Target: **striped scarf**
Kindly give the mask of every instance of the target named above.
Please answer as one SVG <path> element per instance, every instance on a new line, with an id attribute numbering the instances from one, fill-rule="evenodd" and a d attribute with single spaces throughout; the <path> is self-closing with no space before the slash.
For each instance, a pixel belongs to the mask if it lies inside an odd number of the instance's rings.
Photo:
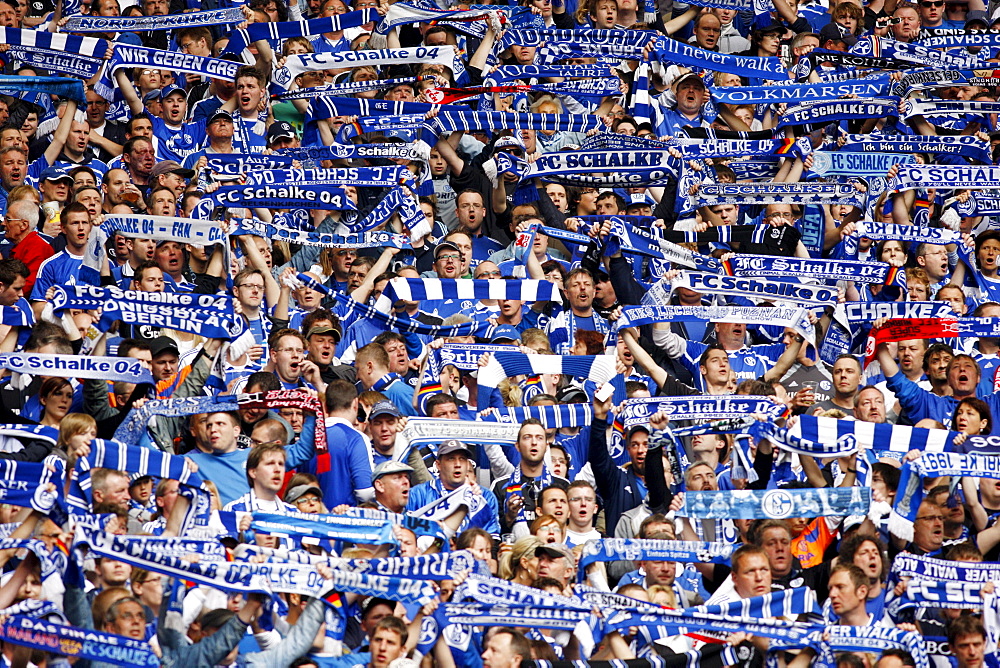
<path id="1" fill-rule="evenodd" d="M 103 97 L 110 100 L 115 99 L 116 84 L 113 76 L 115 71 L 124 67 L 136 67 L 151 66 L 172 70 L 179 73 L 200 75 L 234 82 L 236 72 L 241 64 L 225 60 L 145 47 L 116 43 L 112 56 L 95 86 L 95 90 Z"/>
<path id="2" fill-rule="evenodd" d="M 160 16 L 118 17 L 88 16 L 81 15 L 70 16 L 61 29 L 69 33 L 85 33 L 92 32 L 103 33 L 118 32 L 163 31 L 200 26 L 230 25 L 239 23 L 245 20 L 242 10 L 238 7 Z"/>
<path id="3" fill-rule="evenodd" d="M 246 29 L 232 31 L 229 35 L 229 42 L 223 50 L 222 54 L 240 54 L 254 42 L 262 40 L 281 41 L 294 37 L 302 37 L 342 31 L 347 28 L 355 28 L 379 19 L 376 9 L 364 9 L 328 17 L 309 20 L 278 22 L 262 22 L 250 24 Z"/>
<path id="4" fill-rule="evenodd" d="M 679 515 L 695 519 L 715 519 L 719 518 L 734 519 L 785 519 L 791 517 L 806 517 L 867 515 L 871 500 L 871 488 L 850 487 L 846 488 L 750 490 L 687 492 L 684 496 L 684 507 Z"/>
<path id="5" fill-rule="evenodd" d="M 99 70 L 103 64 L 105 55 L 110 44 L 107 40 L 68 34 L 10 28 L 0 28 L 0 43 L 10 45 L 5 54 L 5 59 L 14 59 L 52 71 L 86 79 L 92 78 Z"/>
<path id="6" fill-rule="evenodd" d="M 560 299 L 558 287 L 548 280 L 526 280 L 514 281 L 499 279 L 486 279 L 395 278 L 389 281 L 374 307 L 387 313 L 397 301 L 411 302 L 415 301 L 452 299 L 463 300 L 473 300 L 492 299 L 518 300 L 526 302 L 556 301 Z"/>
<path id="7" fill-rule="evenodd" d="M 501 352 L 493 355 L 487 365 L 479 370 L 478 383 L 481 389 L 478 394 L 479 408 L 484 411 L 488 406 L 490 389 L 497 387 L 502 380 L 516 375 L 539 376 L 543 374 L 559 374 L 585 378 L 600 386 L 609 381 L 615 374 L 615 357 L 611 355 L 541 355 L 516 352 Z"/>

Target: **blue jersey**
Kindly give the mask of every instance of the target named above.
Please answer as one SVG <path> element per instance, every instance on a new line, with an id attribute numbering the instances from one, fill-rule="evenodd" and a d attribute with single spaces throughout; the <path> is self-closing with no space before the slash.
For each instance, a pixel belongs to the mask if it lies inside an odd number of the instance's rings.
<path id="1" fill-rule="evenodd" d="M 785 350 L 785 346 L 779 343 L 746 347 L 733 351 L 727 351 L 732 369 L 739 381 L 758 378 L 764 375 L 770 369 Z M 708 344 L 688 340 L 686 344 L 686 351 L 681 359 L 682 363 L 691 373 L 698 389 L 705 391 L 704 378 L 700 372 L 699 366 L 700 358 L 708 347 Z"/>
<path id="2" fill-rule="evenodd" d="M 319 486 L 323 491 L 323 502 L 330 509 L 342 504 L 357 505 L 360 501 L 357 493 L 372 488 L 371 469 L 365 440 L 361 433 L 339 418 L 327 418 L 330 423 L 326 428 L 327 443 L 330 455 L 329 471 L 325 473 L 317 473 L 317 458 L 313 458 L 308 465 L 308 471 L 317 476 Z"/>
<path id="3" fill-rule="evenodd" d="M 32 301 L 44 301 L 49 287 L 60 286 L 89 285 L 100 286 L 100 275 L 91 268 L 83 266 L 83 257 L 70 254 L 67 249 L 42 262 L 39 268 L 37 278 L 32 290 L 31 297 Z"/>

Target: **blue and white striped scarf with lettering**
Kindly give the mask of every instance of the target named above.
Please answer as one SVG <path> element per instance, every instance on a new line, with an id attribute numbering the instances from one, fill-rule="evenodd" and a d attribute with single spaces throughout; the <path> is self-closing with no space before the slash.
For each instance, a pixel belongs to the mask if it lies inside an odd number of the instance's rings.
<path id="1" fill-rule="evenodd" d="M 62 29 L 67 33 L 161 31 L 200 26 L 212 26 L 237 24 L 245 20 L 241 7 L 230 8 L 177 14 L 173 15 L 114 17 L 77 15 L 69 17 Z"/>
<path id="2" fill-rule="evenodd" d="M 490 392 L 488 388 L 496 388 L 502 380 L 517 375 L 538 376 L 544 374 L 560 374 L 585 378 L 600 386 L 609 381 L 616 373 L 615 355 L 550 355 L 528 354 L 517 352 L 500 352 L 492 355 L 488 364 L 479 370 L 478 381 L 481 390 L 478 394 L 480 410 L 484 410 L 488 405 Z"/>
<path id="3" fill-rule="evenodd" d="M 339 31 L 349 28 L 356 28 L 380 18 L 375 9 L 363 9 L 329 17 L 297 21 L 273 22 L 259 22 L 250 24 L 246 29 L 233 31 L 229 35 L 229 42 L 223 50 L 222 54 L 239 54 L 251 44 L 260 40 L 279 41 L 294 37 L 310 36 Z"/>
<path id="4" fill-rule="evenodd" d="M 125 67 L 135 67 L 152 66 L 171 70 L 179 73 L 200 75 L 234 82 L 236 72 L 242 64 L 220 59 L 145 47 L 117 43 L 114 48 L 114 53 L 102 73 L 101 77 L 95 84 L 95 90 L 103 97 L 114 101 L 116 85 L 113 75 L 116 70 Z"/>
<path id="5" fill-rule="evenodd" d="M 110 44 L 107 40 L 68 34 L 10 28 L 0 28 L 0 42 L 9 46 L 4 54 L 5 59 L 14 59 L 44 68 L 48 71 L 63 73 L 86 79 L 92 78 L 100 70 Z"/>

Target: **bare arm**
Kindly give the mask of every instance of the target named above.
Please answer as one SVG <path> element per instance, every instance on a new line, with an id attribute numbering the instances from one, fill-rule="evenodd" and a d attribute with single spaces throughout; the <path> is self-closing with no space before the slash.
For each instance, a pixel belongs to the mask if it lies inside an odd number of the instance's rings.
<path id="1" fill-rule="evenodd" d="M 44 157 L 49 165 L 53 164 L 61 153 L 68 138 L 77 109 L 77 104 L 74 100 L 69 100 L 64 108 L 62 116 L 50 144 L 46 149 L 44 153 Z"/>

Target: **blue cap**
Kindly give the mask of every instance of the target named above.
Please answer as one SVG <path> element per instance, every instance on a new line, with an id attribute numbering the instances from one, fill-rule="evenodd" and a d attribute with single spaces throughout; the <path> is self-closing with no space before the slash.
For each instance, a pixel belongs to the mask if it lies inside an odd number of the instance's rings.
<path id="1" fill-rule="evenodd" d="M 49 181 L 56 182 L 65 180 L 71 183 L 75 180 L 73 178 L 64 168 L 53 166 L 51 166 L 42 171 L 39 180 L 39 182 Z"/>
<path id="2" fill-rule="evenodd" d="M 633 206 L 646 206 L 655 207 L 656 203 L 654 199 L 649 194 L 631 194 L 627 202 L 626 209 Z"/>
<path id="3" fill-rule="evenodd" d="M 389 415 L 398 418 L 403 416 L 391 401 L 380 401 L 374 404 L 369 414 L 369 420 L 373 420 L 378 417 L 385 415 Z"/>
<path id="4" fill-rule="evenodd" d="M 506 324 L 502 324 L 495 327 L 490 338 L 490 342 L 493 343 L 504 340 L 514 341 L 516 342 L 520 341 L 520 336 L 515 327 Z"/>
<path id="5" fill-rule="evenodd" d="M 170 84 L 160 90 L 160 94 L 159 98 L 162 100 L 174 93 L 179 93 L 186 97 L 186 91 L 181 87 L 174 84 Z"/>
<path id="6" fill-rule="evenodd" d="M 143 103 L 147 104 L 154 101 L 159 101 L 160 97 L 160 89 L 154 89 L 143 96 Z"/>

